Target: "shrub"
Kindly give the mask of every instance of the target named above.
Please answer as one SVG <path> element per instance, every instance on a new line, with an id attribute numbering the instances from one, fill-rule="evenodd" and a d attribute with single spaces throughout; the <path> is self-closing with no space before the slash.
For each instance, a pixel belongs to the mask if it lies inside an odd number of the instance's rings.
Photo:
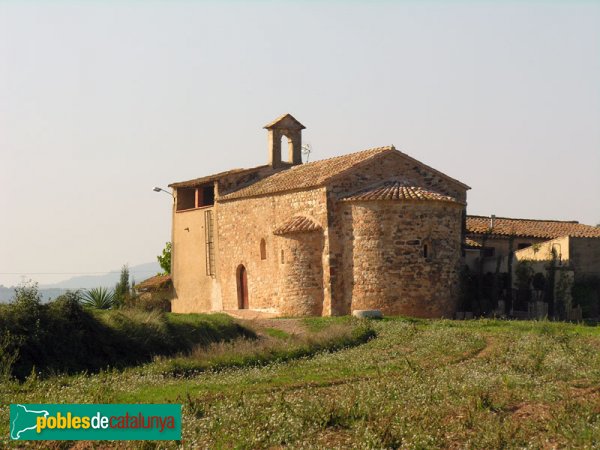
<path id="1" fill-rule="evenodd" d="M 241 336 L 253 336 L 253 334 L 236 323 L 230 317 L 192 315 L 187 321 L 168 317 L 162 312 L 146 312 L 134 310 L 102 311 L 82 307 L 80 292 L 68 292 L 48 304 L 41 304 L 37 285 L 29 283 L 18 288 L 13 302 L 0 310 L 0 371 L 6 377 L 12 375 L 22 380 L 36 369 L 44 374 L 96 371 L 108 366 L 122 367 L 147 361 L 156 355 L 166 355 L 191 350 L 195 344 L 234 339 Z"/>
<path id="2" fill-rule="evenodd" d="M 123 306 L 126 301 L 131 295 L 131 287 L 129 281 L 129 270 L 128 265 L 124 265 L 121 270 L 119 282 L 115 286 L 114 291 L 113 307 L 119 307 Z"/>
<path id="3" fill-rule="evenodd" d="M 111 309 L 115 304 L 115 296 L 113 291 L 111 291 L 104 287 L 100 287 L 98 288 L 94 288 L 87 291 L 83 294 L 83 298 L 81 302 L 84 306 L 99 309 Z"/>
<path id="4" fill-rule="evenodd" d="M 139 309 L 145 311 L 156 311 L 171 312 L 171 301 L 166 296 L 152 293 L 146 293 L 144 294 L 132 296 L 126 299 L 124 305 L 127 308 Z"/>
<path id="5" fill-rule="evenodd" d="M 164 250 L 163 248 L 162 254 L 157 256 L 157 260 L 159 264 L 163 270 L 163 274 L 171 274 L 171 266 L 172 242 L 166 242 Z"/>
<path id="6" fill-rule="evenodd" d="M 534 289 L 539 291 L 543 291 L 545 288 L 546 282 L 546 278 L 543 273 L 538 272 L 537 274 L 536 272 L 532 279 L 532 284 Z"/>
<path id="7" fill-rule="evenodd" d="M 589 318 L 598 317 L 600 316 L 600 277 L 589 276 L 577 280 L 573 283 L 572 290 L 573 306 L 581 306 L 583 317 Z"/>
<path id="8" fill-rule="evenodd" d="M 516 282 L 518 290 L 523 290 L 530 289 L 530 287 L 534 273 L 533 269 L 530 262 L 526 260 L 522 260 L 518 262 L 515 270 Z"/>

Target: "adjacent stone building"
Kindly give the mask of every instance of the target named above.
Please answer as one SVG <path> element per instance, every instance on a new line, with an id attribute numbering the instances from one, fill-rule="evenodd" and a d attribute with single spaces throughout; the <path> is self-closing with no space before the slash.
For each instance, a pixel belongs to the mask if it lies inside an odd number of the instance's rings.
<path id="1" fill-rule="evenodd" d="M 519 256 L 518 260 L 524 259 L 539 260 L 543 258 L 548 259 L 547 252 L 537 252 L 541 248 L 549 248 L 554 251 L 558 260 L 577 268 L 577 273 L 600 276 L 600 228 L 572 221 L 547 220 L 468 215 L 467 219 L 466 242 L 466 264 L 474 270 L 482 263 L 484 272 L 495 272 L 497 264 L 499 272 L 507 272 L 509 259 Z"/>
<path id="2" fill-rule="evenodd" d="M 329 159 L 302 164 L 301 133 L 305 126 L 287 114 L 267 125 L 269 163 L 255 168 L 234 170 L 170 185 L 174 192 L 172 270 L 173 312 L 198 312 L 241 309 L 266 311 L 285 316 L 344 315 L 358 309 L 380 309 L 386 314 L 400 314 L 424 317 L 451 317 L 456 310 L 458 277 L 462 259 L 461 252 L 466 216 L 466 185 L 418 161 L 393 147 L 380 147 Z M 288 143 L 287 162 L 281 158 L 281 139 Z"/>
<path id="3" fill-rule="evenodd" d="M 498 305 L 500 314 L 509 313 L 514 317 L 529 318 L 555 317 L 571 320 L 580 320 L 584 317 L 597 317 L 600 313 L 600 283 L 600 228 L 571 221 L 523 219 L 499 217 L 467 216 L 467 233 L 465 250 L 467 266 L 484 281 L 494 280 L 493 274 L 506 276 L 505 285 L 500 299 L 505 306 Z M 528 288 L 523 296 L 523 279 L 520 283 L 516 272 L 522 263 L 531 268 L 531 275 L 542 276 L 543 288 L 533 286 L 533 277 Z M 508 287 L 513 290 L 509 296 Z"/>

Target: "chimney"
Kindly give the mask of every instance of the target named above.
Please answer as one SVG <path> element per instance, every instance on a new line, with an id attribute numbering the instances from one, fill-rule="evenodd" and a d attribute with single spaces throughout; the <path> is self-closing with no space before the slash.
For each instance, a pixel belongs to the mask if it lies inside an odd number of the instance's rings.
<path id="1" fill-rule="evenodd" d="M 493 213 L 490 217 L 490 219 L 489 228 L 492 229 L 494 228 L 496 216 Z"/>
<path id="2" fill-rule="evenodd" d="M 285 114 L 263 127 L 268 130 L 268 139 L 269 165 L 274 168 L 283 167 L 287 165 L 295 165 L 302 164 L 301 149 L 301 132 L 305 127 L 290 114 Z M 281 148 L 281 140 L 284 135 L 288 141 L 288 161 L 282 161 Z"/>

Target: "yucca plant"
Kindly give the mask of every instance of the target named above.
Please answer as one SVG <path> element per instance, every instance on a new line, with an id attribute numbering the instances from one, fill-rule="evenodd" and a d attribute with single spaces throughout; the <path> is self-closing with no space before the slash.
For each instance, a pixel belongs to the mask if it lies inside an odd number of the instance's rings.
<path id="1" fill-rule="evenodd" d="M 99 287 L 88 290 L 83 293 L 82 305 L 98 309 L 110 309 L 114 306 L 115 302 L 114 292 L 104 287 Z"/>

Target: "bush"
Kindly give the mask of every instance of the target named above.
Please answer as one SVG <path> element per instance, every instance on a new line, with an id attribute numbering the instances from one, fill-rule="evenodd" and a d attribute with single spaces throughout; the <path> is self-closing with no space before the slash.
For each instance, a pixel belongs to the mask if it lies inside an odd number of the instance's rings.
<path id="1" fill-rule="evenodd" d="M 520 290 L 526 290 L 530 289 L 532 279 L 534 275 L 534 271 L 532 267 L 530 262 L 526 260 L 518 261 L 515 271 L 516 280 L 517 288 Z"/>
<path id="2" fill-rule="evenodd" d="M 127 308 L 139 309 L 145 311 L 156 311 L 171 312 L 171 301 L 165 295 L 145 293 L 140 295 L 132 296 L 125 300 L 124 306 Z"/>
<path id="3" fill-rule="evenodd" d="M 600 277 L 589 276 L 577 280 L 573 283 L 572 290 L 573 306 L 581 306 L 583 317 L 590 318 L 600 317 Z"/>
<path id="4" fill-rule="evenodd" d="M 48 304 L 41 304 L 36 284 L 27 284 L 17 288 L 13 302 L 0 310 L 0 372 L 23 379 L 35 370 L 46 374 L 97 371 L 108 366 L 122 367 L 147 361 L 156 355 L 168 355 L 190 350 L 197 344 L 233 339 L 242 336 L 252 337 L 253 333 L 243 328 L 228 317 L 194 315 L 186 321 L 168 316 L 161 312 L 147 312 L 132 310 L 108 311 L 90 310 L 80 304 L 81 296 L 79 292 L 68 292 Z"/>
<path id="5" fill-rule="evenodd" d="M 478 280 L 476 274 L 470 271 L 469 266 L 463 265 L 459 274 L 459 311 L 472 311 L 474 306 L 477 304 L 477 298 Z"/>
<path id="6" fill-rule="evenodd" d="M 533 276 L 532 281 L 533 288 L 538 291 L 544 291 L 546 284 L 546 278 L 543 273 L 538 272 Z"/>
<path id="7" fill-rule="evenodd" d="M 85 292 L 81 301 L 83 305 L 93 308 L 100 309 L 112 309 L 115 305 L 115 296 L 113 291 L 111 291 L 104 287 L 100 287 L 91 289 Z"/>

